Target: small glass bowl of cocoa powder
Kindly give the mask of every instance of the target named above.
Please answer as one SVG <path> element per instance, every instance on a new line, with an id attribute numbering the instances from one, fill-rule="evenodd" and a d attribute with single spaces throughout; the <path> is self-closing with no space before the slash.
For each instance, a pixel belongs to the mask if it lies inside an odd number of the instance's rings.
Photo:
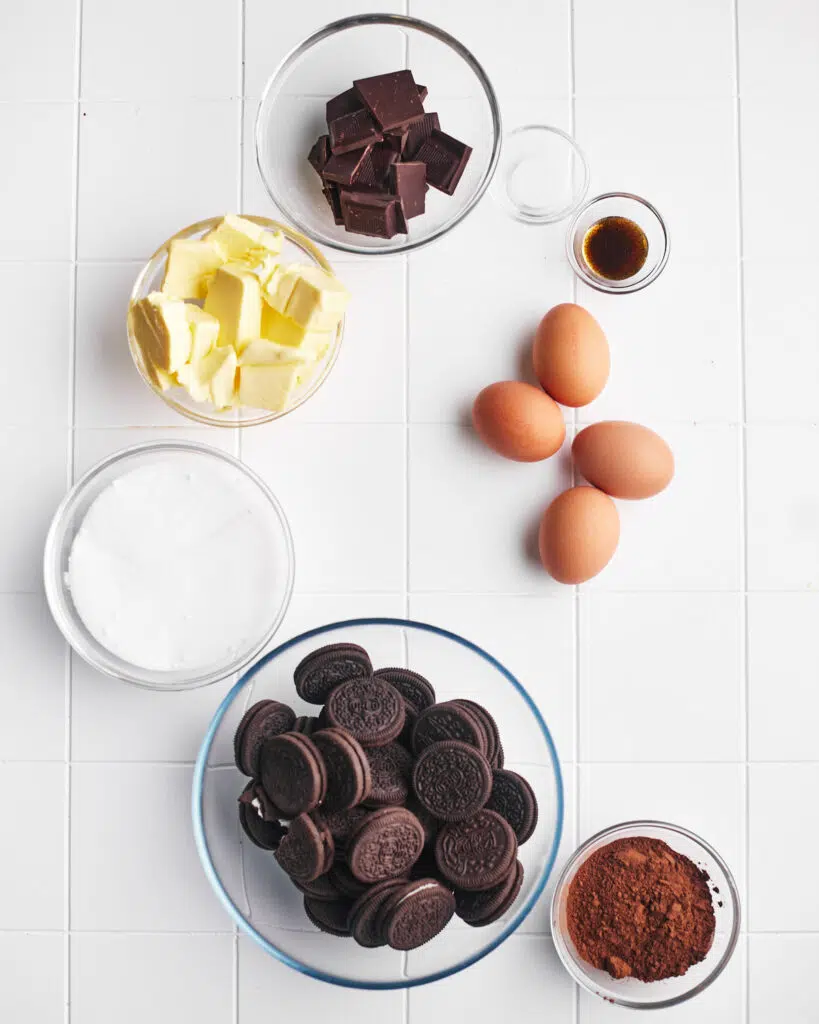
<path id="1" fill-rule="evenodd" d="M 557 881 L 551 908 L 552 933 L 559 957 L 575 981 L 588 991 L 618 1005 L 641 1009 L 668 1007 L 684 1001 L 706 989 L 725 969 L 736 947 L 740 928 L 740 904 L 736 884 L 725 861 L 706 841 L 684 828 L 668 823 L 647 820 L 626 822 L 606 829 L 591 837 L 575 851 Z"/>

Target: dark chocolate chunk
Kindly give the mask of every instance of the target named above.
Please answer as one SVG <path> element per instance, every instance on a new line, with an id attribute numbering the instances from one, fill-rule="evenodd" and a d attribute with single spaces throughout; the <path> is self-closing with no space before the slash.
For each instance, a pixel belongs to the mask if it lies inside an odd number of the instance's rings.
<path id="1" fill-rule="evenodd" d="M 397 130 L 384 133 L 384 143 L 388 145 L 397 153 L 399 157 L 403 154 L 409 135 L 409 129 L 404 130 Z"/>
<path id="2" fill-rule="evenodd" d="M 321 175 L 324 167 L 330 157 L 331 152 L 330 149 L 329 135 L 325 135 L 320 136 L 312 148 L 308 156 L 308 160 L 319 175 Z"/>
<path id="3" fill-rule="evenodd" d="M 358 191 L 343 192 L 340 196 L 342 214 L 345 228 L 349 231 L 374 237 L 389 239 L 399 232 L 399 224 L 403 217 L 399 219 L 399 202 L 394 196 Z"/>
<path id="4" fill-rule="evenodd" d="M 391 168 L 398 158 L 398 154 L 386 140 L 373 145 L 367 152 L 358 170 L 354 181 L 356 188 L 367 186 L 386 191 L 386 182 Z"/>
<path id="5" fill-rule="evenodd" d="M 426 179 L 432 186 L 449 195 L 453 194 L 462 175 L 472 151 L 470 147 L 435 128 L 419 147 L 413 158 L 426 164 Z"/>
<path id="6" fill-rule="evenodd" d="M 402 70 L 394 72 L 353 81 L 354 87 L 381 128 L 388 129 L 418 121 L 425 115 L 418 88 L 410 70 Z"/>
<path id="7" fill-rule="evenodd" d="M 328 124 L 335 119 L 365 108 L 361 98 L 354 87 L 351 88 L 327 101 L 326 108 L 326 120 Z"/>
<path id="8" fill-rule="evenodd" d="M 332 153 L 322 173 L 325 182 L 347 185 L 352 185 L 360 172 L 370 150 L 370 145 L 342 153 Z"/>
<path id="9" fill-rule="evenodd" d="M 426 86 L 418 84 L 417 86 L 419 97 L 422 103 L 425 101 L 428 95 L 428 90 Z"/>
<path id="10" fill-rule="evenodd" d="M 415 155 L 423 142 L 428 139 L 433 130 L 440 129 L 439 117 L 436 112 L 425 113 L 421 120 L 408 127 L 407 137 L 402 154 L 402 158 L 407 161 L 412 161 L 416 159 Z"/>
<path id="11" fill-rule="evenodd" d="M 338 187 L 334 183 L 328 182 L 322 191 L 333 214 L 334 222 L 337 225 L 343 225 L 343 218 L 341 208 L 340 196 Z"/>
<path id="12" fill-rule="evenodd" d="M 329 122 L 328 126 L 331 150 L 335 154 L 342 154 L 365 146 L 376 141 L 381 141 L 382 135 L 375 122 L 367 110 L 361 109 L 341 116 Z"/>
<path id="13" fill-rule="evenodd" d="M 402 162 L 391 165 L 390 170 L 391 191 L 400 199 L 405 218 L 410 219 L 425 212 L 425 193 L 426 165 L 421 162 Z"/>

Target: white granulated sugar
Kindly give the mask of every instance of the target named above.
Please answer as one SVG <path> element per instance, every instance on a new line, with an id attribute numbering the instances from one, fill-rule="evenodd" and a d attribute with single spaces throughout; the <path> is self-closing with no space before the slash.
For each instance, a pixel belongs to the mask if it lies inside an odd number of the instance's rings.
<path id="1" fill-rule="evenodd" d="M 208 463 L 201 457 L 185 455 L 143 466 L 123 475 L 101 492 L 89 509 L 74 540 L 69 559 L 68 582 L 75 606 L 88 631 L 111 653 L 138 667 L 156 671 L 202 670 L 226 662 L 261 639 L 273 617 L 274 573 L 286 570 L 277 564 L 274 514 L 252 483 L 231 467 Z"/>

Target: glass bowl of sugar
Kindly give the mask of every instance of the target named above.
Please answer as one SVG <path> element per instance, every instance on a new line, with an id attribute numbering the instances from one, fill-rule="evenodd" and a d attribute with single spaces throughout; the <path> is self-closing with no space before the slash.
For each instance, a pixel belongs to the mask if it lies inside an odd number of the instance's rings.
<path id="1" fill-rule="evenodd" d="M 178 690 L 203 686 L 228 677 L 248 666 L 275 635 L 289 604 L 294 582 L 294 550 L 288 521 L 275 495 L 254 472 L 225 452 L 194 442 L 164 441 L 129 447 L 99 462 L 69 491 L 57 510 L 47 536 L 44 558 L 44 582 L 47 599 L 56 623 L 73 649 L 96 669 L 111 676 L 151 689 Z"/>

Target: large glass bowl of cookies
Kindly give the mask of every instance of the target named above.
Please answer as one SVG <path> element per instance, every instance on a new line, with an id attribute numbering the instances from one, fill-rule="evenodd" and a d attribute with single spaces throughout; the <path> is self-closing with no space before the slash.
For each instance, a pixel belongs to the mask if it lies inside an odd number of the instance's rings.
<path id="1" fill-rule="evenodd" d="M 522 683 L 489 653 L 465 638 L 432 625 L 398 619 L 374 618 L 338 622 L 311 630 L 273 649 L 240 679 L 219 708 L 206 734 L 195 768 L 192 821 L 200 860 L 214 891 L 237 926 L 270 955 L 304 974 L 337 985 L 378 990 L 414 987 L 452 975 L 488 955 L 520 927 L 548 932 L 548 908 L 528 918 L 544 891 L 557 855 L 563 820 L 563 792 L 558 758 L 545 718 Z"/>

